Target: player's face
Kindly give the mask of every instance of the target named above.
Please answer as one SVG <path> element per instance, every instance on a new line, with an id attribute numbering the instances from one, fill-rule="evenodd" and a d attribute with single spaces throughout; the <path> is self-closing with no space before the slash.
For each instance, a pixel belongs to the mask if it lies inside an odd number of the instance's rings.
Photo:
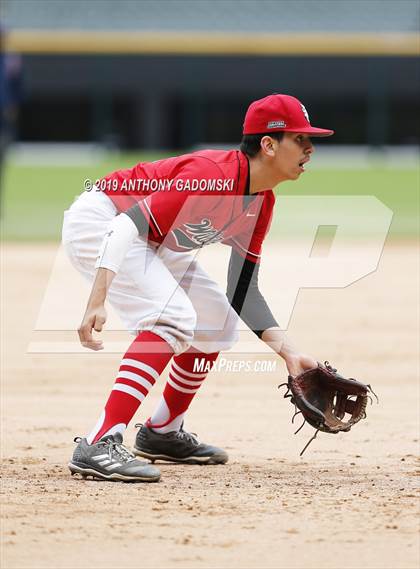
<path id="1" fill-rule="evenodd" d="M 295 180 L 304 172 L 306 163 L 310 160 L 311 155 L 314 150 L 310 137 L 306 134 L 285 132 L 282 140 L 274 146 L 275 151 L 274 164 L 280 180 Z"/>

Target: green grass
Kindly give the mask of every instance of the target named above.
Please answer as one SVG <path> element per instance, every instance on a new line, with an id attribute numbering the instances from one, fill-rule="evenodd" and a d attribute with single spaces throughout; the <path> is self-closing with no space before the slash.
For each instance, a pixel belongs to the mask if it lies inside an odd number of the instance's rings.
<path id="1" fill-rule="evenodd" d="M 156 154 L 151 155 L 117 154 L 105 160 L 93 165 L 73 166 L 22 166 L 8 162 L 6 165 L 3 182 L 2 194 L 2 236 L 4 240 L 15 240 L 19 241 L 34 240 L 60 240 L 61 230 L 64 210 L 68 208 L 77 196 L 84 192 L 83 183 L 85 179 L 95 180 L 115 170 L 129 167 L 142 160 L 153 160 L 157 158 Z"/>
<path id="2" fill-rule="evenodd" d="M 327 169 L 307 171 L 298 182 L 286 182 L 278 187 L 278 193 L 296 195 L 365 195 L 374 196 L 394 212 L 390 233 L 391 237 L 404 238 L 412 238 L 418 236 L 419 232 L 420 186 L 420 169 L 416 168 L 401 169 L 382 167 L 374 167 L 363 169 Z"/>
<path id="3" fill-rule="evenodd" d="M 6 166 L 3 179 L 2 214 L 2 239 L 22 241 L 60 240 L 63 212 L 83 190 L 83 182 L 85 178 L 96 179 L 113 170 L 128 167 L 139 161 L 155 159 L 163 155 L 124 154 L 110 157 L 106 160 L 90 166 L 69 166 L 61 167 L 39 166 L 21 166 L 9 162 Z M 395 212 L 391 228 L 391 236 L 402 238 L 414 238 L 419 232 L 419 170 L 414 168 L 408 169 L 396 169 L 375 167 L 367 169 L 335 169 L 308 170 L 298 182 L 287 182 L 278 188 L 279 194 L 304 195 L 374 195 Z M 275 219 L 273 225 L 273 234 L 277 233 Z"/>

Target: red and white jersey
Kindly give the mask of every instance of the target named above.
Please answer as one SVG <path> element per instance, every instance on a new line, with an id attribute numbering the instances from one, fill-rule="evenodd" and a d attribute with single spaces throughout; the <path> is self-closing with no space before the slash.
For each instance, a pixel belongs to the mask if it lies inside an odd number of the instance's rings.
<path id="1" fill-rule="evenodd" d="M 140 163 L 132 168 L 116 171 L 98 181 L 98 187 L 112 200 L 119 212 L 124 212 L 137 204 L 149 225 L 149 238 L 176 251 L 186 251 L 216 242 L 229 245 L 244 257 L 255 263 L 259 261 L 263 241 L 269 229 L 275 200 L 271 189 L 249 196 L 249 164 L 246 155 L 239 151 L 205 150 L 148 163 Z"/>

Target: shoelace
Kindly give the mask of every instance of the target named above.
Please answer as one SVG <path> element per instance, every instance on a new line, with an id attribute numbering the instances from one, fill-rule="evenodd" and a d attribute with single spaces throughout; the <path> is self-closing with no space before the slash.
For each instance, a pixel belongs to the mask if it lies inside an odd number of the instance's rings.
<path id="1" fill-rule="evenodd" d="M 134 454 L 129 451 L 126 447 L 119 443 L 110 439 L 102 442 L 103 446 L 108 446 L 109 458 L 111 460 L 114 458 L 114 454 L 123 462 L 127 463 L 136 460 Z"/>
<path id="2" fill-rule="evenodd" d="M 195 433 L 190 433 L 186 431 L 183 430 L 182 425 L 181 426 L 180 430 L 175 434 L 176 438 L 190 442 L 197 446 L 200 444 L 197 438 L 198 435 Z M 135 423 L 135 428 L 141 427 L 145 426 L 141 423 L 137 423 L 136 425 Z"/>
<path id="3" fill-rule="evenodd" d="M 199 446 L 199 442 L 196 437 L 197 437 L 197 433 L 191 433 L 184 431 L 181 427 L 181 430 L 177 432 L 176 437 L 177 438 L 181 440 L 186 440 L 184 441 L 192 443 L 196 446 Z"/>

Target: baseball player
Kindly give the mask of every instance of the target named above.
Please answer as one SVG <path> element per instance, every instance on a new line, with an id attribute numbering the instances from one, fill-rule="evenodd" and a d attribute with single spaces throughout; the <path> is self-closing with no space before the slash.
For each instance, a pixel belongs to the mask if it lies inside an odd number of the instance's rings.
<path id="1" fill-rule="evenodd" d="M 206 464 L 224 464 L 229 458 L 224 450 L 201 442 L 183 428 L 186 411 L 220 352 L 234 346 L 238 316 L 285 361 L 289 374 L 294 375 L 317 365 L 316 360 L 298 351 L 281 331 L 258 287 L 258 274 L 263 241 L 269 229 L 275 198 L 271 188 L 284 181 L 298 179 L 314 152 L 311 137 L 330 136 L 334 131 L 312 127 L 306 110 L 299 100 L 289 95 L 273 94 L 252 103 L 246 113 L 240 150 L 206 150 L 149 163 L 140 163 L 129 169 L 116 171 L 98 181 L 92 191 L 83 193 L 64 214 L 63 243 L 74 266 L 93 284 L 79 333 L 82 345 L 93 350 L 102 350 L 102 343 L 92 332 L 101 332 L 106 321 L 105 300 L 109 300 L 124 324 L 136 337 L 123 357 L 113 388 L 96 424 L 86 437 L 74 439 L 78 443 L 69 466 L 71 472 L 112 480 L 153 482 L 159 480 L 160 472 L 154 465 L 137 459 L 122 443 L 124 431 L 147 394 L 170 362 L 169 377 L 156 410 L 138 430 L 134 447 L 134 454 L 151 460 Z M 229 246 L 231 253 L 225 294 L 196 261 L 199 248 L 216 242 Z"/>

